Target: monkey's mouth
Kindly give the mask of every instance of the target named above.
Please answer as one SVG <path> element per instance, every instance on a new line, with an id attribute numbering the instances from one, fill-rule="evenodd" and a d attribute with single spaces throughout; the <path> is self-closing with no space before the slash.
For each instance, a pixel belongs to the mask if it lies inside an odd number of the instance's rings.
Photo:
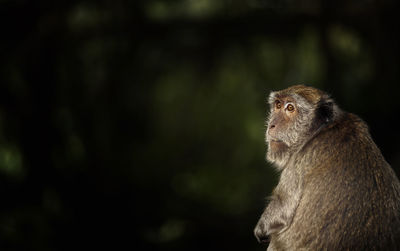
<path id="1" fill-rule="evenodd" d="M 269 143 L 285 143 L 283 141 L 278 139 L 272 138 L 271 137 L 269 141 L 271 142 Z"/>

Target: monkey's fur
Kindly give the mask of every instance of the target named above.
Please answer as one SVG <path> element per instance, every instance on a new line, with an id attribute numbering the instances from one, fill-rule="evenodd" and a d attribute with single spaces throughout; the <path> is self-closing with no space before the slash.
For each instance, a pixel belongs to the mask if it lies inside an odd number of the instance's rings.
<path id="1" fill-rule="evenodd" d="M 356 115 L 342 111 L 326 93 L 314 88 L 299 85 L 277 92 L 271 92 L 269 99 L 271 108 L 266 135 L 268 146 L 267 159 L 276 165 L 281 172 L 280 180 L 273 192 L 268 205 L 261 217 L 254 231 L 259 242 L 270 242 L 267 250 L 400 250 L 400 184 L 395 174 L 371 138 L 366 124 Z"/>

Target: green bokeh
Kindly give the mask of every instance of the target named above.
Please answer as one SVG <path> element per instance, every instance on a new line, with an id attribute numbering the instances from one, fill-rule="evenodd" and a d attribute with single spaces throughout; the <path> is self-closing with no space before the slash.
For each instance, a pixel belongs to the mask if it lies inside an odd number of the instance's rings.
<path id="1" fill-rule="evenodd" d="M 369 1 L 358 3 L 337 2 L 334 7 L 326 1 L 223 0 L 69 1 L 1 1 L 2 35 L 0 65 L 0 187 L 2 199 L 0 210 L 0 250 L 74 250 L 78 246 L 90 250 L 98 248 L 144 250 L 265 250 L 253 237 L 253 229 L 280 174 L 265 160 L 266 147 L 264 142 L 265 122 L 268 113 L 267 98 L 270 91 L 281 89 L 293 84 L 308 84 L 330 92 L 343 108 L 360 115 L 370 126 L 371 134 L 397 173 L 400 164 L 397 127 L 399 64 L 399 31 L 394 25 L 398 18 L 396 2 L 390 1 L 376 5 Z"/>

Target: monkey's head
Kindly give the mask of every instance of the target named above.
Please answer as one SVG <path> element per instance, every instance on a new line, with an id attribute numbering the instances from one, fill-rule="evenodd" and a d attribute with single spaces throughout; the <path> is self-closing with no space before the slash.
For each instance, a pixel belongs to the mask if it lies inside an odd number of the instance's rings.
<path id="1" fill-rule="evenodd" d="M 280 91 L 272 92 L 269 97 L 270 111 L 266 134 L 266 140 L 268 144 L 268 148 L 267 159 L 276 164 L 279 168 L 283 168 L 288 161 L 291 155 L 300 150 L 302 146 L 324 126 L 335 120 L 339 113 L 339 109 L 329 95 L 317 89 L 301 85 L 296 85 Z"/>

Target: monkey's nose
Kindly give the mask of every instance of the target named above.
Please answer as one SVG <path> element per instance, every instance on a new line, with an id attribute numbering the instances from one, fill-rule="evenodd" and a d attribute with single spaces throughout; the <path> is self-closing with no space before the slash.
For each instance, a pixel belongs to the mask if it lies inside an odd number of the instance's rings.
<path id="1" fill-rule="evenodd" d="M 270 125 L 269 129 L 271 129 L 275 128 L 275 125 L 273 124 L 271 125 Z"/>

